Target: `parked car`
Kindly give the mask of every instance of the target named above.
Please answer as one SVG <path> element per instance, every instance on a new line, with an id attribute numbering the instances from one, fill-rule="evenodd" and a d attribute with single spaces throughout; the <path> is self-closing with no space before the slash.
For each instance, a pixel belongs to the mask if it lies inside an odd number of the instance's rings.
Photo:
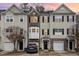
<path id="1" fill-rule="evenodd" d="M 26 53 L 37 53 L 38 52 L 38 48 L 36 44 L 28 44 L 27 47 L 26 51 L 28 52 Z"/>

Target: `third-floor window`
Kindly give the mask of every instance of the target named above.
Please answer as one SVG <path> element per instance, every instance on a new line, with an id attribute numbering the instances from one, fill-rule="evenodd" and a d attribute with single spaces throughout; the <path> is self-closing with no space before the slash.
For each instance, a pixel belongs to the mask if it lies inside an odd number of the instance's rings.
<path id="1" fill-rule="evenodd" d="M 64 22 L 64 15 L 54 15 L 53 18 L 53 22 Z"/>
<path id="2" fill-rule="evenodd" d="M 5 20 L 6 18 L 6 22 L 13 22 L 13 16 L 6 16 Z"/>
<path id="3" fill-rule="evenodd" d="M 37 16 L 30 16 L 29 21 L 31 23 L 38 23 L 39 21 L 39 17 Z"/>
<path id="4" fill-rule="evenodd" d="M 74 22 L 74 15 L 67 15 L 67 22 Z"/>

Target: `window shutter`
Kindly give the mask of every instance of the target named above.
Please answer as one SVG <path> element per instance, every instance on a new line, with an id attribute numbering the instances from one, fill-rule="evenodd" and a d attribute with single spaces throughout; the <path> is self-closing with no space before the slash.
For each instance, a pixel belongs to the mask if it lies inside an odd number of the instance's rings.
<path id="1" fill-rule="evenodd" d="M 62 33 L 64 36 L 64 29 L 62 29 Z"/>
<path id="2" fill-rule="evenodd" d="M 62 16 L 62 22 L 64 22 L 64 16 Z"/>
<path id="3" fill-rule="evenodd" d="M 28 17 L 29 22 L 30 24 L 30 17 Z"/>
<path id="4" fill-rule="evenodd" d="M 53 16 L 53 22 L 55 22 L 55 16 Z"/>
<path id="5" fill-rule="evenodd" d="M 38 15 L 38 23 L 40 18 Z"/>
<path id="6" fill-rule="evenodd" d="M 67 16 L 67 22 L 69 22 L 69 16 Z"/>
<path id="7" fill-rule="evenodd" d="M 74 22 L 74 16 L 72 16 L 72 22 Z"/>
<path id="8" fill-rule="evenodd" d="M 67 36 L 69 33 L 69 29 L 67 29 Z"/>
<path id="9" fill-rule="evenodd" d="M 49 21 L 49 15 L 48 17 L 48 23 Z"/>
<path id="10" fill-rule="evenodd" d="M 53 29 L 53 35 L 55 35 L 55 29 Z"/>
<path id="11" fill-rule="evenodd" d="M 49 28 L 47 31 L 47 35 L 49 35 Z"/>
<path id="12" fill-rule="evenodd" d="M 42 21 L 44 24 L 44 17 L 43 15 Z"/>

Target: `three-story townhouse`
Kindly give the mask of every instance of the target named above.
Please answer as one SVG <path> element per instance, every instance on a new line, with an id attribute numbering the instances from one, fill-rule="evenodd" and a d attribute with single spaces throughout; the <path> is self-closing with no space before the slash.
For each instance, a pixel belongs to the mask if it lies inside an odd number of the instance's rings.
<path id="1" fill-rule="evenodd" d="M 39 13 L 36 9 L 35 10 L 32 6 L 31 11 L 29 11 L 28 16 L 28 44 L 31 44 L 29 43 L 33 44 L 37 44 L 38 48 L 39 46 L 39 35 L 40 25 L 38 24 L 40 24 L 39 20 L 40 22 Z"/>
<path id="2" fill-rule="evenodd" d="M 75 29 L 74 25 L 76 24 L 76 14 L 66 6 L 63 4 L 61 6 L 56 9 L 50 17 L 50 38 L 51 40 L 49 41 L 53 42 L 51 44 L 51 49 L 57 51 L 65 51 L 74 50 L 76 46 L 75 39 L 74 34 L 75 36 Z"/>
<path id="3" fill-rule="evenodd" d="M 2 45 L 1 43 L 2 47 L 1 46 L 2 50 L 9 51 L 15 50 L 14 49 L 13 41 L 12 43 L 5 35 L 7 33 L 4 34 L 5 31 L 4 30 L 5 28 L 6 32 L 9 32 L 10 28 L 9 30 L 8 27 L 19 27 L 23 29 L 23 31 L 24 29 L 26 33 L 25 34 L 25 39 L 20 40 L 22 41 L 17 41 L 16 44 L 17 50 L 25 50 L 23 49 L 27 47 L 27 14 L 26 14 L 15 5 L 13 4 L 12 6 L 5 11 L 1 13 L 1 33 L 2 31 L 1 35 L 2 39 L 1 38 Z M 18 46 L 17 44 L 18 42 Z M 12 31 L 12 30 L 11 29 L 11 31 Z"/>

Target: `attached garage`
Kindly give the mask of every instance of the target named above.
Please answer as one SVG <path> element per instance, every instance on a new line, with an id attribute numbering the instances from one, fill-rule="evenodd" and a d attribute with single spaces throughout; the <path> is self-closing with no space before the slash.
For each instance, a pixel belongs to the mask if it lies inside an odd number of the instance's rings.
<path id="1" fill-rule="evenodd" d="M 64 41 L 53 41 L 53 50 L 58 51 L 63 51 L 64 49 Z"/>
<path id="2" fill-rule="evenodd" d="M 7 42 L 5 43 L 4 44 L 4 50 L 7 51 L 13 51 L 14 50 L 14 46 L 13 43 Z"/>

